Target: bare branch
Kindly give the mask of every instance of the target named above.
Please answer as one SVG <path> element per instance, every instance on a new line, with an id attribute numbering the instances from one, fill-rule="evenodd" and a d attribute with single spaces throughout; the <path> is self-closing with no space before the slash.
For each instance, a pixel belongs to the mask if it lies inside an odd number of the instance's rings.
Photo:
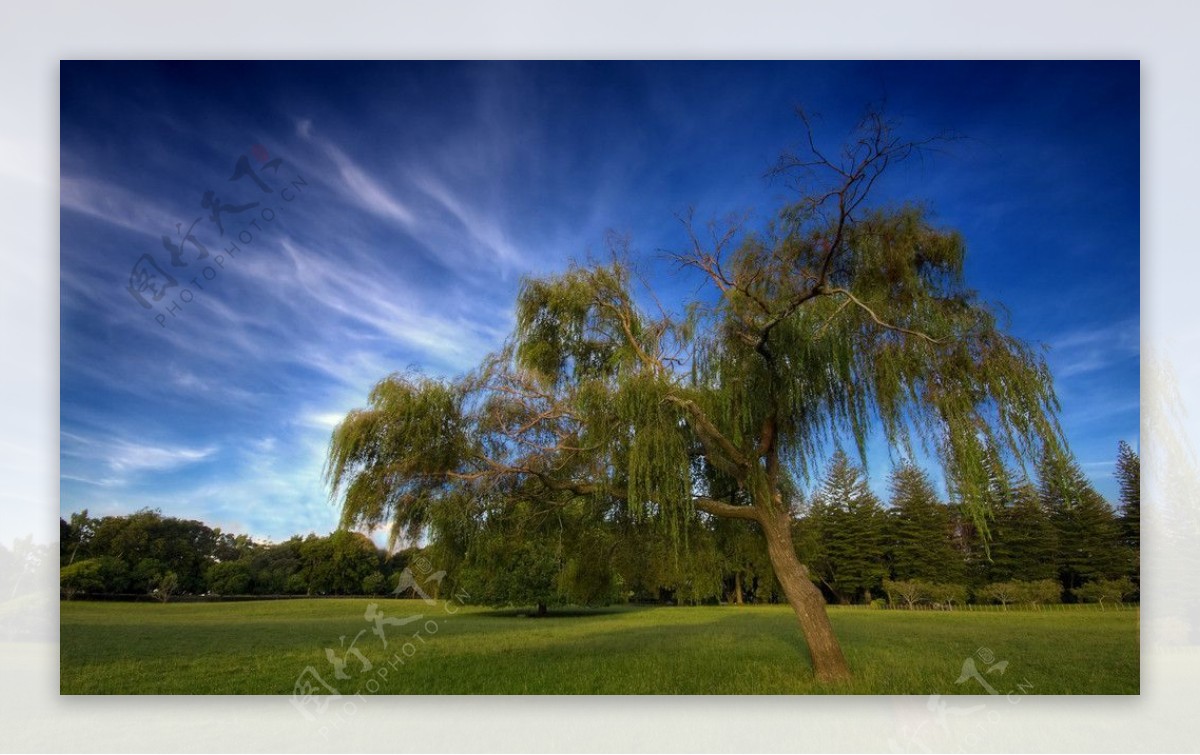
<path id="1" fill-rule="evenodd" d="M 886 329 L 921 338 L 932 344 L 939 344 L 944 343 L 945 339 L 934 338 L 923 332 L 910 329 L 888 323 L 882 319 L 867 305 L 847 290 L 842 288 L 829 288 L 828 293 L 843 295 L 868 314 L 875 323 Z"/>

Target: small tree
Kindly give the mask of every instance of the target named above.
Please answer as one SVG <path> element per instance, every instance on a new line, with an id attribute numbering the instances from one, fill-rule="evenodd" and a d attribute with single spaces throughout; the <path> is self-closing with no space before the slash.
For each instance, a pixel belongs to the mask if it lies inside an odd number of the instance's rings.
<path id="1" fill-rule="evenodd" d="M 884 562 L 884 512 L 878 499 L 870 489 L 862 469 L 852 464 L 846 454 L 839 449 L 832 457 L 819 489 L 814 493 L 808 519 L 815 532 L 817 547 L 813 567 L 814 574 L 841 603 L 853 602 L 863 595 L 869 603 L 871 589 L 879 584 L 886 573 Z"/>
<path id="2" fill-rule="evenodd" d="M 1007 610 L 1007 605 L 1011 603 L 1016 602 L 1021 594 L 1021 587 L 1014 581 L 992 583 L 984 586 L 980 592 L 981 595 L 992 602 L 1000 603 L 1005 610 Z"/>
<path id="3" fill-rule="evenodd" d="M 252 574 L 249 564 L 242 560 L 215 563 L 205 571 L 205 579 L 209 592 L 219 595 L 243 595 L 249 593 L 252 580 Z"/>
<path id="4" fill-rule="evenodd" d="M 1075 597 L 1084 602 L 1098 602 L 1103 610 L 1105 600 L 1116 603 L 1120 603 L 1135 592 L 1136 588 L 1132 581 L 1127 577 L 1121 577 L 1116 579 L 1110 579 L 1094 580 L 1074 590 Z"/>
<path id="5" fill-rule="evenodd" d="M 1016 598 L 1018 602 L 1028 603 L 1035 607 L 1048 604 L 1061 603 L 1061 585 L 1057 580 L 1049 579 L 1032 581 L 1015 582 L 1018 588 Z"/>
<path id="6" fill-rule="evenodd" d="M 1119 520 L 1123 545 L 1127 551 L 1127 557 L 1131 564 L 1131 574 L 1136 588 L 1140 581 L 1140 457 L 1126 442 L 1120 441 L 1118 449 L 1118 455 L 1115 474 L 1118 480 L 1120 493 Z"/>
<path id="7" fill-rule="evenodd" d="M 363 579 L 362 588 L 363 593 L 367 595 L 381 595 L 386 591 L 387 585 L 387 581 L 384 575 L 378 571 L 374 571 Z"/>
<path id="8" fill-rule="evenodd" d="M 1119 484 L 1120 500 L 1120 518 L 1124 537 L 1127 543 L 1136 550 L 1140 547 L 1140 457 L 1124 440 L 1118 443 L 1118 455 L 1115 473 Z"/>
<path id="9" fill-rule="evenodd" d="M 1040 495 L 1057 532 L 1059 570 L 1064 588 L 1071 591 L 1084 582 L 1113 578 L 1127 572 L 1128 562 L 1121 548 L 1121 533 L 1118 521 L 1112 509 L 1094 488 L 1083 473 L 1077 461 L 1068 454 L 1048 448 L 1039 464 Z"/>
<path id="10" fill-rule="evenodd" d="M 996 501 L 990 528 L 993 538 L 990 550 L 990 559 L 985 568 L 989 581 L 1037 581 L 1056 578 L 1059 573 L 1057 565 L 1058 545 L 1056 530 L 1034 487 L 1026 481 L 1007 490 L 1004 500 Z"/>
<path id="11" fill-rule="evenodd" d="M 968 593 L 966 586 L 958 584 L 935 583 L 928 586 L 927 593 L 932 601 L 943 606 L 950 611 L 955 604 L 966 604 Z"/>
<path id="12" fill-rule="evenodd" d="M 179 586 L 179 580 L 176 574 L 172 571 L 168 571 L 158 577 L 149 593 L 162 603 L 168 602 Z"/>
<path id="13" fill-rule="evenodd" d="M 558 577 L 563 565 L 553 544 L 544 541 L 510 542 L 490 540 L 475 546 L 462 572 L 460 583 L 473 600 L 486 605 L 499 606 L 535 607 L 538 616 L 546 616 L 549 607 L 566 603 L 568 599 L 558 587 Z"/>
<path id="14" fill-rule="evenodd" d="M 904 601 L 910 610 L 918 603 L 927 598 L 929 594 L 929 586 L 921 582 L 908 580 L 904 581 L 896 581 L 887 579 L 882 582 L 883 588 L 889 599 L 889 603 L 894 603 L 898 600 Z"/>
<path id="15" fill-rule="evenodd" d="M 897 579 L 950 583 L 964 579 L 964 556 L 956 547 L 951 537 L 953 529 L 950 509 L 939 501 L 936 491 L 926 472 L 910 463 L 903 463 L 893 470 L 890 481 L 890 506 L 887 517 L 888 545 L 892 575 Z"/>
<path id="16" fill-rule="evenodd" d="M 104 590 L 103 565 L 100 559 L 84 559 L 60 568 L 60 589 L 64 598 L 70 600 L 79 593 L 89 593 L 100 592 Z"/>

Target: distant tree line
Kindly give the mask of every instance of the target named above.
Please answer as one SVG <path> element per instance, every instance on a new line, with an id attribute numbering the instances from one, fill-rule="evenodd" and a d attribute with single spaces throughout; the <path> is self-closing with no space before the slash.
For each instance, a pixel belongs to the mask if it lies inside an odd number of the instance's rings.
<path id="1" fill-rule="evenodd" d="M 362 533 L 340 530 L 326 536 L 296 536 L 277 544 L 256 542 L 246 535 L 229 534 L 198 521 L 168 517 L 155 510 L 143 510 L 130 515 L 91 518 L 86 510 L 60 521 L 61 590 L 66 598 L 90 594 L 124 594 L 153 595 L 165 601 L 173 595 L 355 595 L 384 593 L 392 574 L 402 569 L 407 554 L 387 555 Z"/>
<path id="2" fill-rule="evenodd" d="M 270 545 L 147 509 L 127 516 L 89 517 L 86 510 L 61 521 L 61 585 L 64 597 L 92 594 L 151 594 L 165 601 L 173 595 L 378 595 L 393 592 L 405 567 L 420 554 L 446 575 L 434 588 L 450 587 L 484 605 L 532 607 L 542 614 L 554 605 L 629 602 L 680 603 L 770 603 L 782 600 L 766 550 L 751 523 L 700 515 L 676 532 L 644 526 L 619 502 L 606 511 L 566 494 L 556 501 L 534 496 L 525 505 L 474 500 L 470 516 L 459 505 L 431 513 L 433 540 L 390 554 L 363 534 L 342 529 L 325 536 L 309 535 Z M 1114 511 L 1070 458 L 1047 456 L 1036 466 L 1036 482 L 1015 475 L 997 459 L 989 459 L 986 533 L 967 514 L 963 500 L 943 501 L 925 470 L 906 462 L 892 469 L 886 502 L 870 491 L 864 472 L 840 451 L 834 454 L 820 483 L 807 499 L 791 490 L 795 547 L 830 603 L 952 608 L 970 602 L 1002 605 L 1077 602 L 1113 603 L 1138 599 L 1140 535 L 1139 457 L 1122 441 L 1115 466 L 1121 501 Z"/>

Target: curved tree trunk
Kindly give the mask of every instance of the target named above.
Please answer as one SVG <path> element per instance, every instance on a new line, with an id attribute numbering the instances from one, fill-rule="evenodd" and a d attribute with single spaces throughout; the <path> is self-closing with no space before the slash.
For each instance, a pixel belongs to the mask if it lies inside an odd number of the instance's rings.
<path id="1" fill-rule="evenodd" d="M 785 595 L 796 614 L 808 647 L 817 679 L 825 682 L 842 681 L 851 678 L 849 669 L 828 617 L 825 602 L 819 590 L 810 580 L 807 568 L 798 559 L 792 538 L 790 517 L 784 512 L 774 513 L 764 511 L 761 517 L 761 525 L 766 538 L 769 556 L 777 578 Z"/>

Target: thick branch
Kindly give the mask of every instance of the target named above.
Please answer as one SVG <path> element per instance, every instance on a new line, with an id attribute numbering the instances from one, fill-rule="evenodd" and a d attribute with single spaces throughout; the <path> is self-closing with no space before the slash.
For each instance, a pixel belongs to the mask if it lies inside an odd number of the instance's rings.
<path id="1" fill-rule="evenodd" d="M 697 405 L 692 401 L 668 394 L 664 399 L 684 409 L 696 434 L 704 445 L 711 451 L 718 451 L 734 468 L 725 470 L 737 479 L 743 479 L 750 469 L 751 462 L 728 438 L 724 436 Z M 718 459 L 713 458 L 715 464 Z"/>
<path id="2" fill-rule="evenodd" d="M 759 510 L 754 505 L 731 505 L 704 497 L 697 497 L 693 499 L 696 508 L 712 515 L 724 518 L 731 518 L 755 521 L 760 521 Z"/>

